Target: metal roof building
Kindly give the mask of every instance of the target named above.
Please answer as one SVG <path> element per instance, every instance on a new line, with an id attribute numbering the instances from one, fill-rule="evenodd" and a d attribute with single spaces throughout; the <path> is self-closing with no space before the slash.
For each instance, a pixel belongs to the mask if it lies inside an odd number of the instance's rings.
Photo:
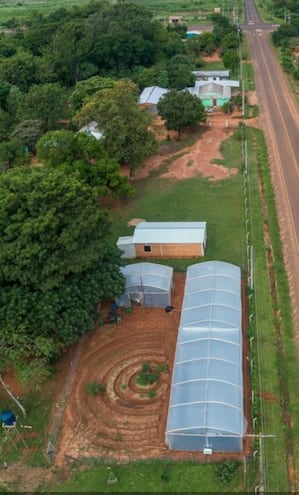
<path id="1" fill-rule="evenodd" d="M 212 452 L 217 451 L 241 451 L 243 446 L 243 438 L 246 428 L 246 421 L 244 417 L 243 398 L 241 306 L 241 277 L 240 268 L 225 262 L 212 261 L 193 265 L 188 268 L 176 349 L 167 422 L 165 437 L 167 446 L 172 450 Z"/>
<path id="2" fill-rule="evenodd" d="M 196 71 L 192 71 L 192 73 L 197 77 L 195 78 L 204 79 L 224 78 L 228 78 L 229 76 L 229 70 L 221 70 L 207 71 L 203 71 L 200 70 Z"/>
<path id="3" fill-rule="evenodd" d="M 163 257 L 167 258 L 182 257 L 195 257 L 204 256 L 207 239 L 207 233 L 206 222 L 140 222 L 136 227 L 133 236 L 133 241 L 137 257 L 151 257 L 155 258 Z"/>
<path id="4" fill-rule="evenodd" d="M 192 243 L 196 242 L 203 243 L 205 239 L 206 231 L 206 222 L 140 222 L 136 227 L 134 232 L 133 239 L 133 243 L 144 243 L 153 242 L 162 243 Z M 182 240 L 182 232 L 184 237 Z"/>
<path id="5" fill-rule="evenodd" d="M 157 104 L 162 97 L 168 92 L 168 89 L 163 88 L 158 86 L 152 86 L 150 87 L 146 87 L 142 92 L 139 98 L 139 104 L 144 105 L 157 105 Z"/>

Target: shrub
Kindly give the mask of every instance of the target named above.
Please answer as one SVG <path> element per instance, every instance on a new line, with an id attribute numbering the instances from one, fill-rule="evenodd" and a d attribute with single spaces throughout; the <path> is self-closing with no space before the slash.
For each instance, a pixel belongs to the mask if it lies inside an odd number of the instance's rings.
<path id="1" fill-rule="evenodd" d="M 106 390 L 106 388 L 104 384 L 97 382 L 89 382 L 88 384 L 87 382 L 86 389 L 88 394 L 91 395 L 103 394 Z"/>
<path id="2" fill-rule="evenodd" d="M 214 469 L 214 476 L 216 480 L 222 484 L 225 484 L 231 481 L 231 480 L 235 474 L 239 466 L 239 462 L 230 461 L 226 461 L 226 462 L 215 464 Z"/>
<path id="3" fill-rule="evenodd" d="M 148 398 L 152 398 L 156 397 L 156 391 L 152 390 L 151 390 L 149 391 L 148 391 L 146 395 L 147 395 Z"/>

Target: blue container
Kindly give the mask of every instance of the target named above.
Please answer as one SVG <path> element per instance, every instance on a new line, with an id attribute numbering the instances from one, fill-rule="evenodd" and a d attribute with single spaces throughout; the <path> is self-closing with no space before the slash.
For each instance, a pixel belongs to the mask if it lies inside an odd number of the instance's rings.
<path id="1" fill-rule="evenodd" d="M 6 426 L 11 426 L 16 422 L 16 418 L 12 411 L 8 410 L 4 410 L 0 412 L 0 421 Z"/>

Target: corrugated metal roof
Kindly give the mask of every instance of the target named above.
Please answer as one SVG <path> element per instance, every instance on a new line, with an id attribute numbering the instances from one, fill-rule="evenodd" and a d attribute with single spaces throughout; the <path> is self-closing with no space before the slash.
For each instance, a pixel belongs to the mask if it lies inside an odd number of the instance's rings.
<path id="1" fill-rule="evenodd" d="M 80 128 L 79 132 L 83 132 L 86 134 L 91 135 L 96 138 L 95 139 L 99 140 L 103 137 L 103 133 L 98 127 L 98 125 L 96 121 L 91 121 L 86 125 L 81 128 Z"/>
<path id="2" fill-rule="evenodd" d="M 156 105 L 159 101 L 168 91 L 167 89 L 157 86 L 153 86 L 151 87 L 146 87 L 142 92 L 139 98 L 139 104 L 149 104 Z"/>
<path id="3" fill-rule="evenodd" d="M 206 222 L 141 222 L 136 227 L 133 236 L 133 240 L 134 244 L 144 244 L 167 243 L 180 244 L 184 243 L 188 244 L 197 243 L 204 243 L 206 236 Z"/>
<path id="4" fill-rule="evenodd" d="M 193 74 L 197 77 L 229 77 L 229 70 L 222 70 L 216 71 L 218 70 L 212 71 L 202 71 L 198 70 L 200 71 L 192 71 Z"/>
<path id="5" fill-rule="evenodd" d="M 217 85 L 221 87 L 239 87 L 240 85 L 239 81 L 235 80 L 218 80 L 216 81 L 195 81 L 195 88 L 200 87 L 204 87 L 208 86 L 212 84 Z"/>

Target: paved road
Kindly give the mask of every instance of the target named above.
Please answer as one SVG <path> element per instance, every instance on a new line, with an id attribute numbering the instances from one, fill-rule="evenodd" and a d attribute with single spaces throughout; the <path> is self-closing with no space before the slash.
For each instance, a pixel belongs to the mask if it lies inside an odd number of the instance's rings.
<path id="1" fill-rule="evenodd" d="M 288 274 L 292 303 L 296 342 L 299 347 L 299 245 L 298 241 L 299 237 L 299 112 L 294 98 L 288 87 L 285 77 L 272 51 L 269 40 L 269 31 L 273 30 L 276 26 L 263 24 L 259 17 L 253 0 L 245 0 L 245 22 L 242 28 L 247 35 L 251 55 L 255 70 L 256 80 L 256 91 L 258 98 L 263 129 L 265 133 L 270 159 L 273 186 L 275 191 L 277 208 L 283 244 L 283 251 Z"/>

